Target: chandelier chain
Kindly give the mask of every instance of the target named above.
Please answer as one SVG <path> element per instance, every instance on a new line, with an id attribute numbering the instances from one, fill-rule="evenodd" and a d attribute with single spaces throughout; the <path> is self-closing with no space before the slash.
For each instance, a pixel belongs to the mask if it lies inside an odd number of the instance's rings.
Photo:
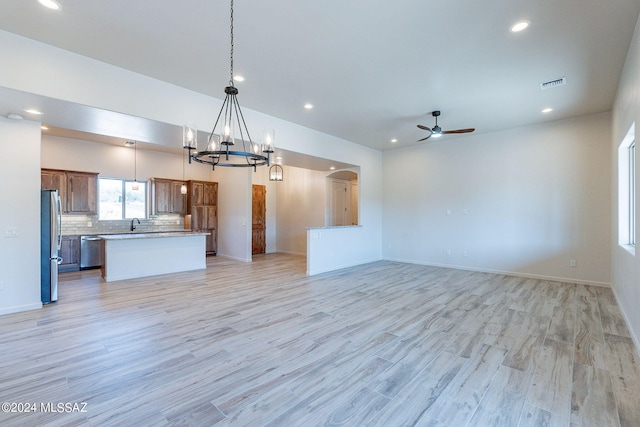
<path id="1" fill-rule="evenodd" d="M 231 0 L 230 21 L 230 86 L 233 86 L 233 63 L 234 45 L 233 22 L 233 0 Z"/>

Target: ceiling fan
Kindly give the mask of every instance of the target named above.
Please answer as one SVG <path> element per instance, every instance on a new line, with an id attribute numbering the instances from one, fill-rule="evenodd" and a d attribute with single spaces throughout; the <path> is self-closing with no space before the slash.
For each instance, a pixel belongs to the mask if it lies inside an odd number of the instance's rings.
<path id="1" fill-rule="evenodd" d="M 439 110 L 436 110 L 431 113 L 434 118 L 435 116 L 436 123 L 434 127 L 430 128 L 426 126 L 421 125 L 417 125 L 417 127 L 423 130 L 429 131 L 431 133 L 426 137 L 418 140 L 418 142 L 426 140 L 433 136 L 434 138 L 442 136 L 444 134 L 455 134 L 468 133 L 472 132 L 476 129 L 474 128 L 460 129 L 456 130 L 444 131 L 441 128 L 438 124 L 437 120 L 441 113 Z"/>

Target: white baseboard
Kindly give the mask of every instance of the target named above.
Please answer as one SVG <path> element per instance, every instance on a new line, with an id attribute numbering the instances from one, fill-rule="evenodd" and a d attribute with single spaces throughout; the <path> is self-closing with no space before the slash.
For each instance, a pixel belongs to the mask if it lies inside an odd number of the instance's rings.
<path id="1" fill-rule="evenodd" d="M 447 264 L 431 263 L 413 260 L 387 258 L 383 260 L 398 262 L 421 265 L 446 268 L 461 270 L 505 275 L 509 276 L 522 277 L 551 281 L 566 283 L 580 284 L 594 286 L 612 288 L 611 283 L 593 281 L 562 277 L 541 275 L 521 272 L 490 269 L 486 269 L 464 266 Z"/>
<path id="2" fill-rule="evenodd" d="M 632 324 L 629 319 L 625 311 L 624 310 L 616 291 L 615 287 L 612 286 L 613 293 L 628 330 L 629 330 L 631 337 L 636 349 L 636 353 L 640 354 L 640 335 L 633 329 Z"/>
<path id="3" fill-rule="evenodd" d="M 355 263 L 348 263 L 335 265 L 331 267 L 310 271 L 307 268 L 306 274 L 310 276 L 324 273 L 338 270 L 342 269 L 370 263 L 380 261 L 382 260 L 378 258 L 366 260 Z"/>
<path id="4" fill-rule="evenodd" d="M 20 312 L 34 310 L 43 308 L 43 304 L 40 302 L 38 303 L 31 304 L 19 306 L 8 307 L 1 309 L 0 310 L 0 315 L 2 315 L 16 313 Z"/>

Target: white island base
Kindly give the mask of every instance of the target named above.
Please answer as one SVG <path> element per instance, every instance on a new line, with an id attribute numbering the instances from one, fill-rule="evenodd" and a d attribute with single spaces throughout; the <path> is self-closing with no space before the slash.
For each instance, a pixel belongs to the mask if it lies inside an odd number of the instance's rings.
<path id="1" fill-rule="evenodd" d="M 101 235 L 103 260 L 102 265 L 102 277 L 107 282 L 172 273 L 202 269 L 206 269 L 206 239 L 207 233 L 178 232 L 176 233 L 149 233 L 110 235 Z"/>

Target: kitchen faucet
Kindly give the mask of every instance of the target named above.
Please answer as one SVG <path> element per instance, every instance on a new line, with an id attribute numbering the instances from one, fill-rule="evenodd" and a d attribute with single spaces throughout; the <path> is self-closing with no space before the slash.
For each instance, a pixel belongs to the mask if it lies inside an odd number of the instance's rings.
<path id="1" fill-rule="evenodd" d="M 134 221 L 137 221 L 138 225 L 140 225 L 140 220 L 137 218 L 133 218 L 131 222 L 131 225 L 130 230 L 133 231 L 137 228 L 136 227 L 134 223 Z"/>

